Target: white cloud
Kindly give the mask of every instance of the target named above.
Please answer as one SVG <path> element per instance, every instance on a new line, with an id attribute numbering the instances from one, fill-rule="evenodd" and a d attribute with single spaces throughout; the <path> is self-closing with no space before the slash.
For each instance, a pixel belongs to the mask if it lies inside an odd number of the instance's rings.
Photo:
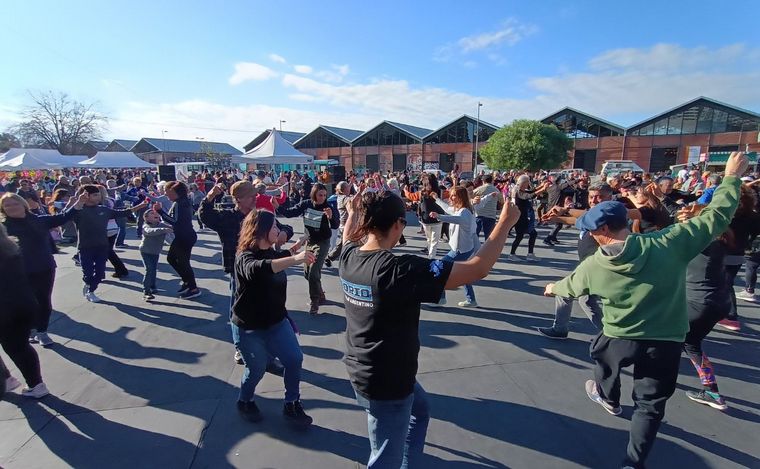
<path id="1" fill-rule="evenodd" d="M 457 55 L 467 55 L 475 52 L 482 51 L 495 50 L 504 45 L 513 46 L 528 36 L 536 32 L 537 28 L 533 25 L 520 23 L 515 18 L 509 18 L 503 22 L 499 29 L 492 31 L 485 32 L 459 38 L 457 41 L 440 46 L 434 51 L 433 60 L 440 62 L 447 62 Z M 493 57 L 488 58 L 493 61 Z M 466 61 L 465 64 L 472 61 Z"/>
<path id="2" fill-rule="evenodd" d="M 305 74 L 310 74 L 313 72 L 313 68 L 311 66 L 305 65 L 296 65 L 292 68 L 298 73 Z"/>
<path id="3" fill-rule="evenodd" d="M 175 103 L 134 103 L 119 107 L 119 114 L 110 123 L 110 137 L 135 138 L 160 135 L 162 129 L 169 130 L 170 137 L 192 139 L 199 137 L 226 142 L 241 147 L 263 129 L 276 126 L 280 119 L 287 121 L 287 130 L 308 131 L 321 124 L 360 129 L 367 129 L 386 119 L 434 129 L 462 114 L 476 115 L 478 101 L 484 103 L 480 118 L 498 126 L 518 118 L 541 118 L 565 106 L 570 106 L 626 126 L 701 95 L 755 110 L 760 107 L 760 49 L 737 45 L 716 49 L 657 45 L 648 48 L 607 51 L 593 57 L 580 69 L 564 69 L 553 75 L 536 77 L 525 82 L 526 97 L 519 99 L 500 96 L 478 96 L 446 88 L 414 86 L 405 80 L 384 78 L 359 82 L 331 82 L 317 77 L 317 73 L 307 76 L 290 73 L 282 76 L 281 84 L 289 92 L 290 106 L 270 106 L 257 104 L 229 106 L 202 100 L 192 100 Z M 226 130 L 207 130 L 194 127 L 251 130 L 243 133 Z M 716 65 L 704 65 L 713 59 L 722 61 Z M 666 54 L 669 59 L 653 60 Z M 674 70 L 671 61 L 680 64 Z M 330 68 L 339 76 L 341 70 Z"/>
<path id="4" fill-rule="evenodd" d="M 275 77 L 279 74 L 273 70 L 263 65 L 251 62 L 240 62 L 235 64 L 235 72 L 229 79 L 229 83 L 232 85 L 238 85 L 247 81 L 253 80 L 256 81 L 264 81 Z"/>
<path id="5" fill-rule="evenodd" d="M 273 53 L 269 55 L 269 59 L 274 62 L 280 63 L 284 64 L 287 63 L 286 59 L 278 54 Z"/>
<path id="6" fill-rule="evenodd" d="M 347 64 L 342 65 L 338 65 L 332 64 L 330 70 L 321 70 L 316 72 L 315 75 L 316 77 L 328 82 L 333 83 L 338 83 L 342 82 L 345 77 L 349 74 L 350 68 Z"/>

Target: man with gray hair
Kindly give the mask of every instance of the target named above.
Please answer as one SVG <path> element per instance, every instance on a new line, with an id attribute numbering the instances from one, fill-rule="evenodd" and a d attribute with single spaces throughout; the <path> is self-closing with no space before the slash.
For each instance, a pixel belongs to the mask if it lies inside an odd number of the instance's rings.
<path id="1" fill-rule="evenodd" d="M 697 203 L 702 205 L 706 205 L 710 203 L 712 199 L 714 191 L 716 190 L 717 186 L 719 186 L 722 180 L 720 176 L 716 174 L 711 174 L 707 179 L 706 184 L 706 188 L 698 200 L 697 198 Z"/>

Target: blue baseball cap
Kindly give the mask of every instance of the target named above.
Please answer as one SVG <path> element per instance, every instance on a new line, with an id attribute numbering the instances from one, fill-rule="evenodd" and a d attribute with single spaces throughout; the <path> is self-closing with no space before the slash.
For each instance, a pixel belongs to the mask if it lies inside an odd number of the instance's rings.
<path id="1" fill-rule="evenodd" d="M 589 209 L 585 214 L 578 218 L 575 224 L 576 228 L 582 231 L 594 231 L 611 222 L 617 222 L 621 224 L 626 222 L 628 217 L 626 208 L 622 203 L 615 201 L 604 201 Z"/>

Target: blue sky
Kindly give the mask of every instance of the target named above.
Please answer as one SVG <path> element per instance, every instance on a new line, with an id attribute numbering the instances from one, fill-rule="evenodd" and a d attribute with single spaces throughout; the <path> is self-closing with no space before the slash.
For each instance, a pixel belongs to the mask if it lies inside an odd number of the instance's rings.
<path id="1" fill-rule="evenodd" d="M 748 26 L 737 25 L 737 19 L 757 17 L 755 2 L 732 2 L 729 10 L 717 2 L 654 2 L 618 3 L 578 2 L 442 1 L 434 2 L 242 1 L 210 2 L 193 1 L 69 2 L 6 0 L 4 7 L 5 25 L 4 72 L 0 77 L 0 130 L 12 124 L 28 100 L 27 90 L 59 90 L 85 102 L 97 102 L 98 109 L 110 118 L 106 138 L 158 137 L 166 129 L 167 137 L 226 141 L 240 147 L 266 127 L 276 126 L 282 118 L 284 130 L 308 131 L 320 124 L 366 129 L 385 118 L 433 129 L 464 113 L 475 114 L 478 100 L 484 103 L 481 118 L 498 125 L 519 117 L 539 118 L 568 105 L 626 126 L 702 94 L 760 112 L 760 44 Z"/>

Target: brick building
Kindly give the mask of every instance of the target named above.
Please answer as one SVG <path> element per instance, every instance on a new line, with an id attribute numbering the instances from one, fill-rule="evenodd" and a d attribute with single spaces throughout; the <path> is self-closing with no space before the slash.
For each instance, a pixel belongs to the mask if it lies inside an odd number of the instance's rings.
<path id="1" fill-rule="evenodd" d="M 230 157 L 234 155 L 241 155 L 241 151 L 226 143 L 212 142 L 207 142 L 203 140 L 180 140 L 157 138 L 142 138 L 129 150 L 147 162 L 158 164 L 199 162 L 211 169 L 222 169 L 230 167 Z"/>
<path id="2" fill-rule="evenodd" d="M 760 114 L 749 111 L 704 97 L 700 97 L 626 128 L 570 108 L 565 108 L 543 119 L 542 122 L 555 125 L 574 139 L 574 146 L 568 166 L 598 172 L 605 161 L 622 159 L 634 161 L 645 170 L 652 172 L 663 171 L 676 164 L 697 163 L 706 156 L 710 164 L 719 166 L 726 161 L 724 152 L 739 150 L 753 152 L 760 151 Z"/>

